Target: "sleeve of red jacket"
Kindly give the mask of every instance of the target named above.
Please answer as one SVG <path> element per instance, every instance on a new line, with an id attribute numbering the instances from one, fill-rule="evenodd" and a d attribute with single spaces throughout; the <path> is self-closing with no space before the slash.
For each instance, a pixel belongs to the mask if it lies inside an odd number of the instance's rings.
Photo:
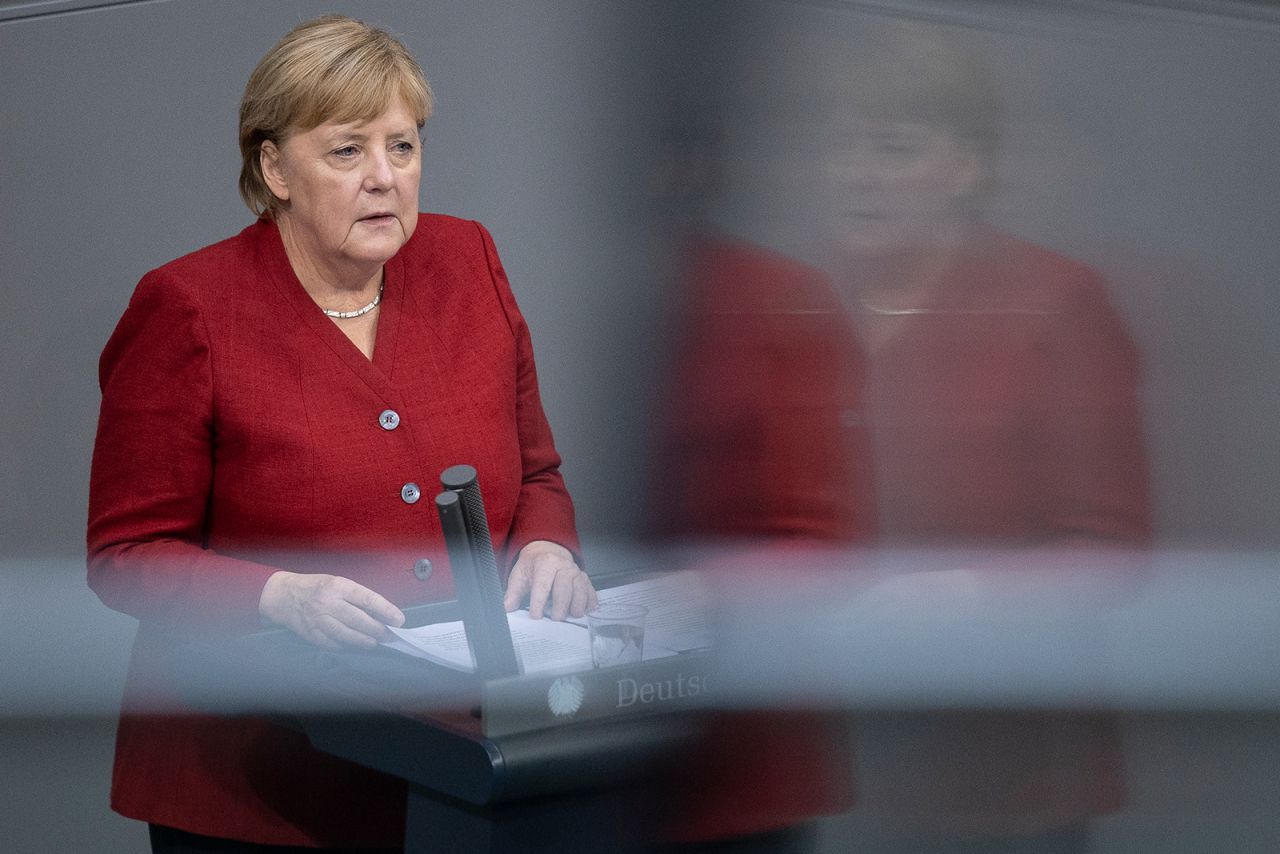
<path id="1" fill-rule="evenodd" d="M 1056 316 L 1049 377 L 1044 386 L 1048 395 L 1045 441 L 1054 449 L 1048 456 L 1052 463 L 1038 492 L 1047 505 L 1043 509 L 1054 533 L 1116 544 L 1141 545 L 1150 541 L 1152 527 L 1148 467 L 1144 447 L 1140 398 L 1140 366 L 1138 353 L 1124 324 L 1112 307 L 1102 281 L 1090 272 L 1083 272 L 1064 293 L 1067 302 Z"/>
<path id="2" fill-rule="evenodd" d="M 555 449 L 552 433 L 541 403 L 530 333 L 512 293 L 506 274 L 489 233 L 477 223 L 494 287 L 515 341 L 517 352 L 517 425 L 522 461 L 522 484 L 507 545 L 508 563 L 513 563 L 520 550 L 531 541 L 544 540 L 555 542 L 571 550 L 581 566 L 583 561 L 574 518 L 574 509 L 559 469 L 562 460 Z"/>
<path id="3" fill-rule="evenodd" d="M 201 546 L 212 474 L 214 396 L 209 339 L 196 296 L 170 275 L 157 271 L 143 277 L 100 360 L 101 407 L 91 473 L 87 536 L 89 584 L 106 605 L 142 620 L 180 631 L 249 630 L 259 627 L 258 606 L 261 591 L 274 568 L 219 555 Z"/>
<path id="4" fill-rule="evenodd" d="M 748 253 L 722 249 L 692 258 L 687 285 L 692 292 L 658 424 L 662 471 L 678 473 L 657 486 L 653 532 L 660 536 L 816 539 L 850 543 L 867 541 L 873 529 L 869 471 L 862 471 L 870 450 L 857 452 L 866 434 L 841 427 L 842 416 L 855 409 L 861 383 L 861 362 L 845 349 L 833 313 L 817 310 L 807 295 L 830 291 L 818 272 Z M 789 295 L 791 311 L 774 307 L 775 294 Z"/>

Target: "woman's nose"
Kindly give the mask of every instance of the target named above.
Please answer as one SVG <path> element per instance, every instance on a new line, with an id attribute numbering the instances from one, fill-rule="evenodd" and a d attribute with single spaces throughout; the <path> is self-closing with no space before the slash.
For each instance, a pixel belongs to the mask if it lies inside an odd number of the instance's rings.
<path id="1" fill-rule="evenodd" d="M 847 154 L 834 158 L 830 168 L 832 180 L 842 186 L 863 189 L 875 186 L 880 180 L 883 174 L 883 169 L 869 157 L 861 153 Z"/>
<path id="2" fill-rule="evenodd" d="M 388 153 L 374 150 L 367 163 L 367 168 L 365 176 L 365 187 L 370 190 L 384 190 L 390 187 L 394 180 L 394 172 Z"/>

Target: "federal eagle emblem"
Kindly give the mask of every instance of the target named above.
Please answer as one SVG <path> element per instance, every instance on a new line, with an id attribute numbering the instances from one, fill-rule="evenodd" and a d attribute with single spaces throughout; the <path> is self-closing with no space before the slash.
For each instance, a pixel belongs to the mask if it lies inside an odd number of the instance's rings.
<path id="1" fill-rule="evenodd" d="M 557 679 L 550 685 L 547 694 L 548 705 L 551 712 L 558 717 L 566 717 L 575 714 L 581 707 L 585 694 L 585 687 L 582 681 L 576 676 L 565 676 Z"/>

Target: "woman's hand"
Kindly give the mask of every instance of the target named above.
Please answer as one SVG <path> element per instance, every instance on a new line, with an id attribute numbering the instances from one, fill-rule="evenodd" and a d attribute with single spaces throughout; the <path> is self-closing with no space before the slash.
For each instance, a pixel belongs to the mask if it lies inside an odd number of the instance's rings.
<path id="1" fill-rule="evenodd" d="M 392 603 L 377 593 L 347 578 L 324 574 L 303 574 L 281 571 L 271 575 L 263 589 L 259 605 L 260 614 L 266 619 L 289 628 L 305 639 L 325 648 L 336 649 L 346 646 L 373 648 L 386 634 L 386 625 L 401 626 L 405 620 L 404 614 Z"/>
<path id="2" fill-rule="evenodd" d="M 504 605 L 508 613 L 521 606 L 527 596 L 530 618 L 539 619 L 545 614 L 556 620 L 563 620 L 569 615 L 580 617 L 597 604 L 597 597 L 588 575 L 577 566 L 570 551 L 562 546 L 548 541 L 532 541 L 522 549 L 510 574 Z"/>

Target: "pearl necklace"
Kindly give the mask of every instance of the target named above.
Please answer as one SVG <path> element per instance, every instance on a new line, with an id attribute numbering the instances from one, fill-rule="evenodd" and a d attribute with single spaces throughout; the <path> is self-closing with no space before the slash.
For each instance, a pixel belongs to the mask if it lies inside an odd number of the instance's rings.
<path id="1" fill-rule="evenodd" d="M 1047 316 L 1055 314 L 1052 310 L 1012 306 L 997 306 L 977 308 L 928 308 L 924 307 L 908 308 L 888 308 L 860 299 L 859 303 L 864 312 L 873 316 L 882 317 L 927 316 Z"/>
<path id="2" fill-rule="evenodd" d="M 872 315 L 886 317 L 931 315 L 947 313 L 938 309 L 922 308 L 888 308 L 876 305 L 864 299 L 859 299 L 860 307 L 866 312 Z"/>
<path id="3" fill-rule="evenodd" d="M 349 311 L 341 311 L 326 309 L 321 310 L 326 316 L 337 319 L 350 319 L 362 316 L 370 312 L 379 305 L 383 293 L 384 283 L 380 283 L 377 294 L 371 302 L 361 308 Z"/>

